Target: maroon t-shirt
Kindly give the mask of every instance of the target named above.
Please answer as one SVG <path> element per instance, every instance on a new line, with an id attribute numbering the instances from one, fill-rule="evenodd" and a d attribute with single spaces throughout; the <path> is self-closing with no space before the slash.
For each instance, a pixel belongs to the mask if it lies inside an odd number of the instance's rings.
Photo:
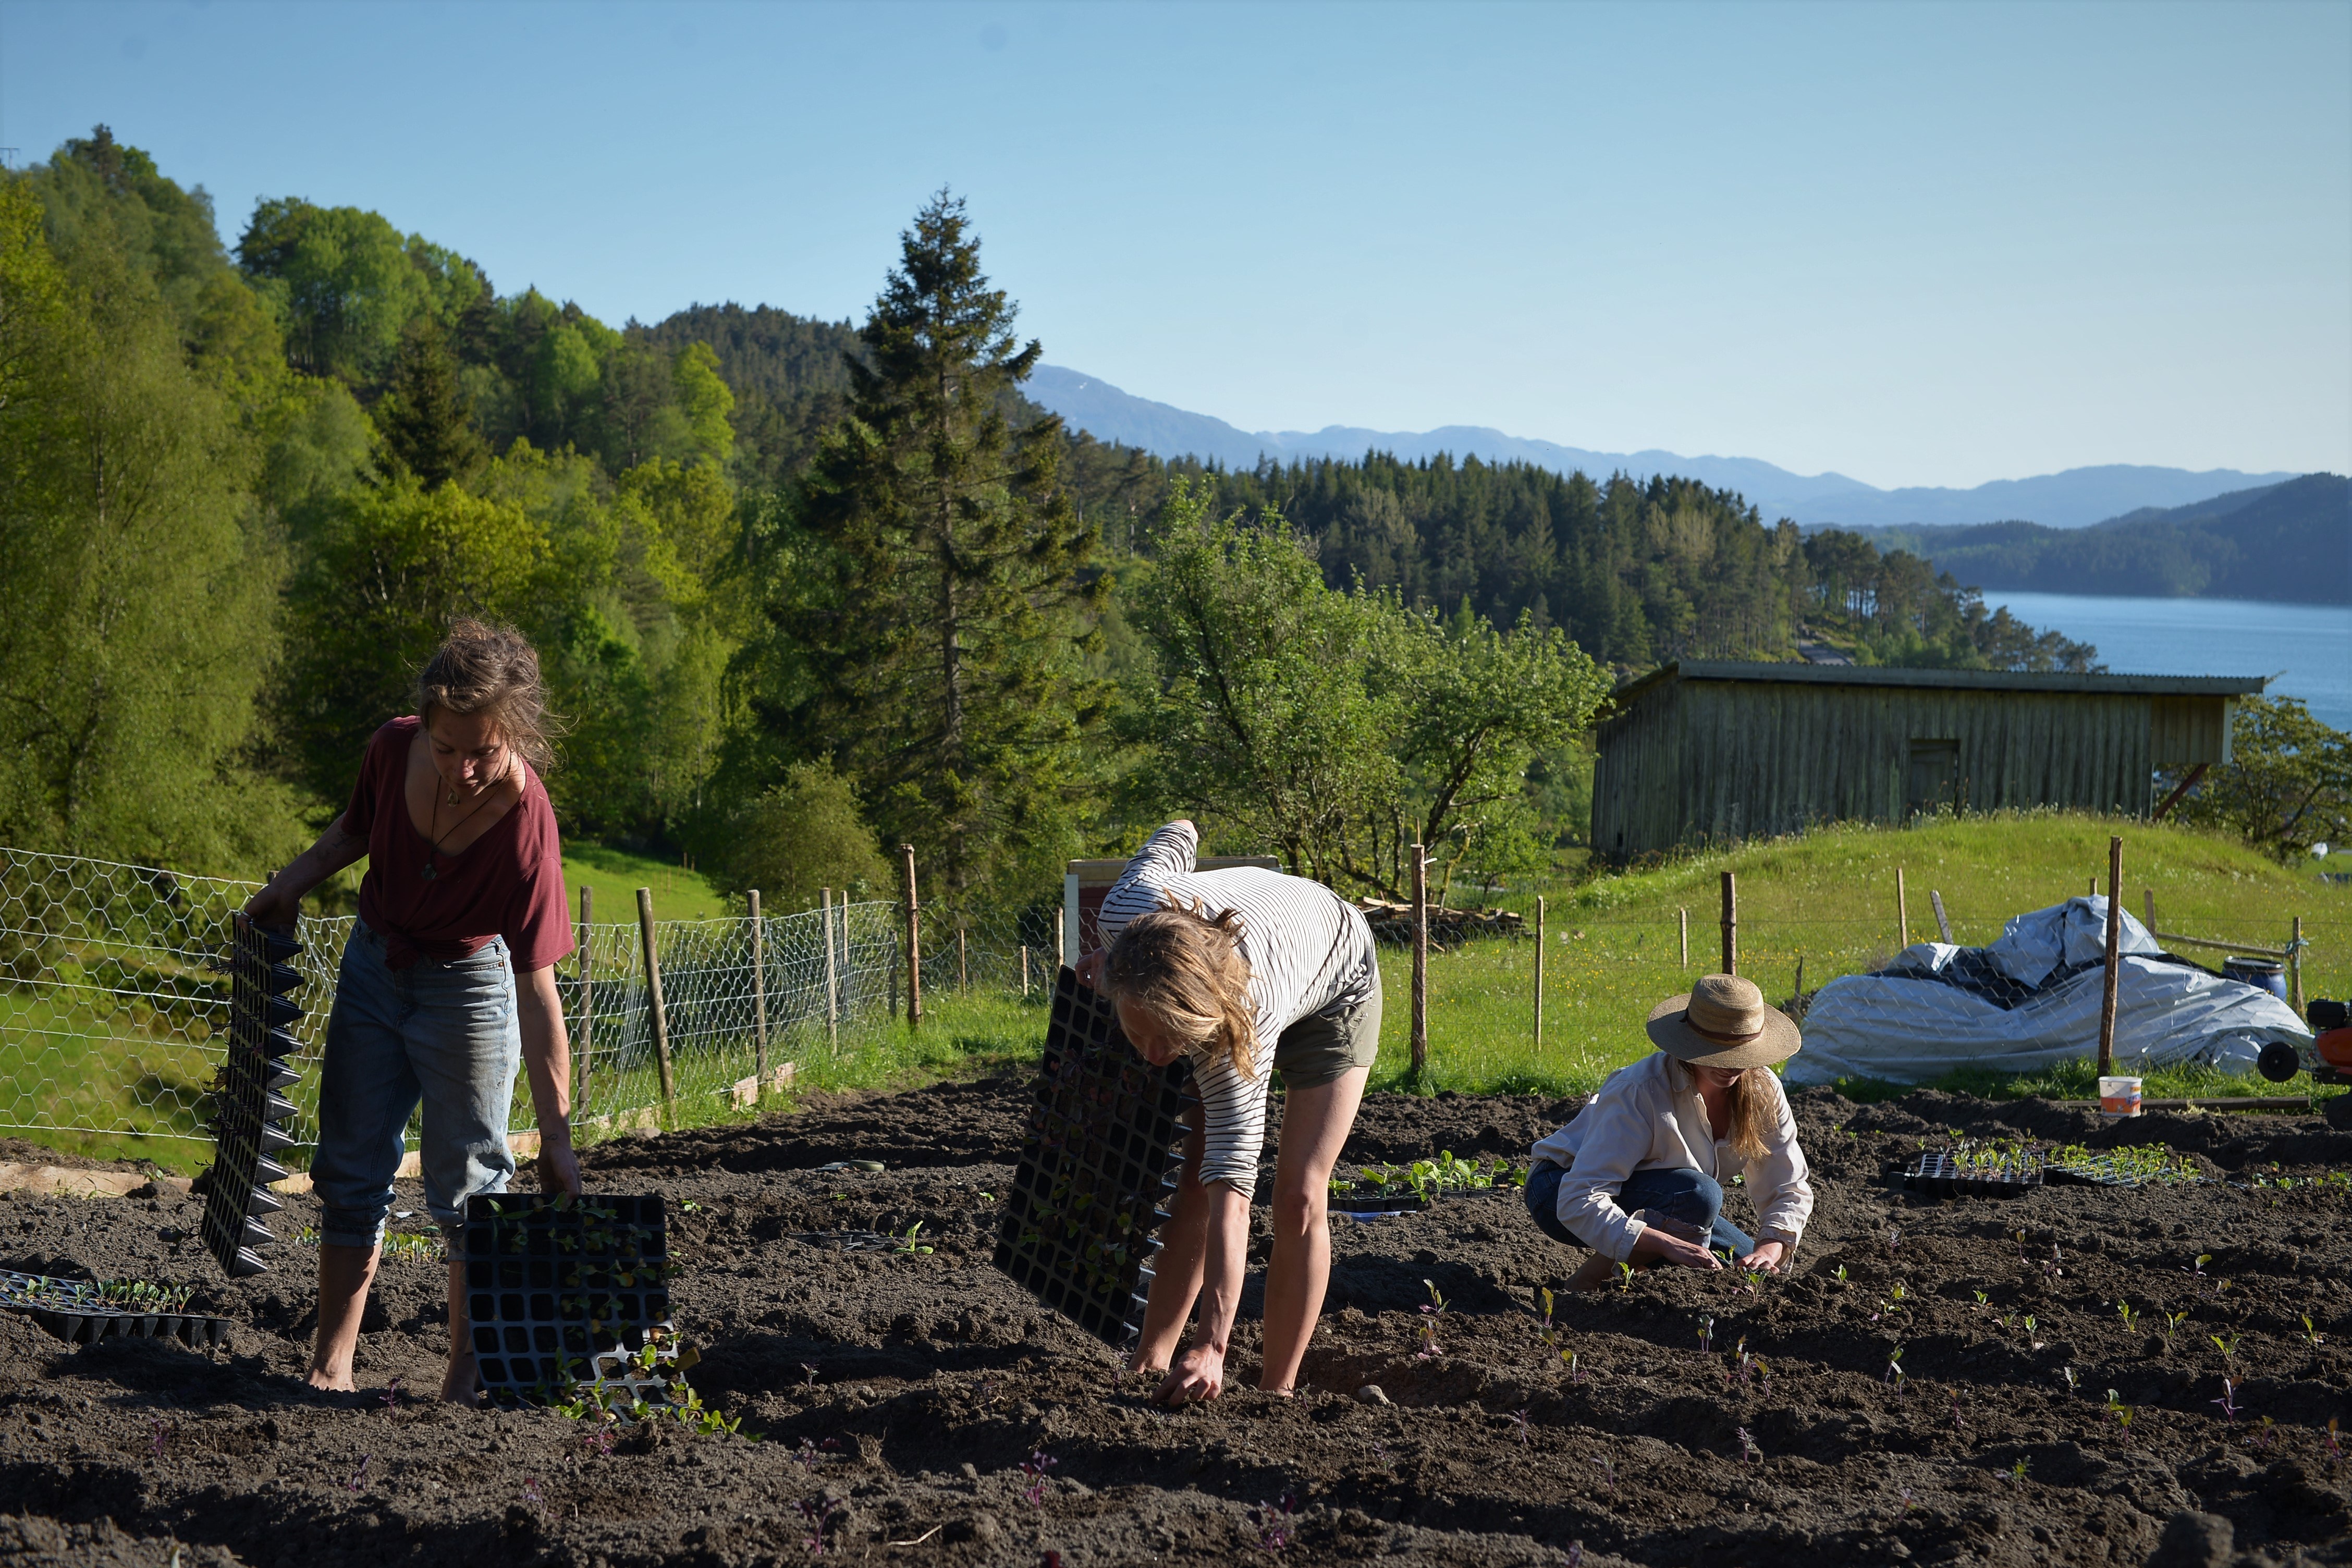
<path id="1" fill-rule="evenodd" d="M 542 784 L 526 764 L 522 798 L 461 853 L 435 852 L 415 828 L 405 805 L 404 790 L 408 757 L 421 721 L 412 715 L 387 722 L 373 736 L 341 826 L 369 845 L 369 864 L 358 895 L 358 916 L 385 940 L 387 963 L 395 970 L 412 967 L 420 957 L 446 962 L 470 957 L 496 937 L 505 938 L 517 975 L 541 969 L 573 952 L 576 945 L 569 920 L 556 817 Z"/>

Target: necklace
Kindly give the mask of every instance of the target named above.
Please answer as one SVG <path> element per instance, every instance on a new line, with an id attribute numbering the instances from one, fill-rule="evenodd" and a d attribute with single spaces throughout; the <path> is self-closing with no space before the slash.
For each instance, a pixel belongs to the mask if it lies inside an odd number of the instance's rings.
<path id="1" fill-rule="evenodd" d="M 494 799 L 497 780 L 484 786 L 484 798 L 444 833 L 438 831 L 437 823 L 441 802 L 437 796 L 430 821 L 434 835 L 430 841 L 426 857 L 420 871 L 420 879 L 428 882 L 437 879 L 438 871 L 433 858 L 440 851 L 441 843 Z M 456 792 L 452 789 L 447 791 L 450 805 L 457 804 Z"/>

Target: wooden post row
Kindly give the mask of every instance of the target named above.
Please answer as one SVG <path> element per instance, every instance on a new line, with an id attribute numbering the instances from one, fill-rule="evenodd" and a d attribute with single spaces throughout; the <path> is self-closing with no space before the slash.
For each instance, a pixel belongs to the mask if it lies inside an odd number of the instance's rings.
<path id="1" fill-rule="evenodd" d="M 2118 999 L 2119 967 L 2122 838 L 2113 836 L 2110 842 L 2109 885 L 2105 928 L 2104 987 L 2097 1050 L 2097 1072 L 2104 1076 L 2114 1072 L 2113 1046 Z"/>
<path id="2" fill-rule="evenodd" d="M 908 1021 L 909 1028 L 920 1027 L 921 1017 L 919 923 L 914 846 L 902 843 L 906 884 L 907 971 L 908 1007 Z"/>
<path id="3" fill-rule="evenodd" d="M 1681 967 L 1686 971 L 1689 966 L 1689 927 L 1687 908 L 1680 908 L 1678 912 L 1679 948 Z"/>
<path id="4" fill-rule="evenodd" d="M 1412 964 L 1410 1041 L 1412 1071 L 1417 1082 L 1424 1075 L 1427 1062 L 1427 963 L 1428 931 L 1426 876 L 1427 865 L 1423 844 L 1412 845 Z"/>
<path id="5" fill-rule="evenodd" d="M 1937 921 L 1940 941 L 1947 945 L 1955 945 L 1952 928 L 1938 889 L 1930 889 L 1930 902 Z"/>
<path id="6" fill-rule="evenodd" d="M 1907 895 L 1905 869 L 1899 866 L 1895 868 L 1895 886 L 1898 922 L 1898 939 L 1900 948 L 1906 949 L 1910 945 L 1907 924 Z"/>
<path id="7" fill-rule="evenodd" d="M 1727 870 L 1721 874 L 1721 946 L 1722 973 L 1732 976 L 1738 974 L 1737 904 L 1736 874 Z"/>
<path id="8" fill-rule="evenodd" d="M 639 888 L 637 897 L 642 952 L 648 992 L 650 1022 L 664 1101 L 674 1109 L 677 1089 L 667 1027 L 666 1009 L 659 971 L 652 900 L 650 888 Z"/>
<path id="9" fill-rule="evenodd" d="M 764 937 L 760 889 L 747 889 L 751 944 L 751 959 L 755 1016 L 755 1076 L 759 1086 L 765 1087 L 768 1074 L 769 1030 L 765 992 Z"/>

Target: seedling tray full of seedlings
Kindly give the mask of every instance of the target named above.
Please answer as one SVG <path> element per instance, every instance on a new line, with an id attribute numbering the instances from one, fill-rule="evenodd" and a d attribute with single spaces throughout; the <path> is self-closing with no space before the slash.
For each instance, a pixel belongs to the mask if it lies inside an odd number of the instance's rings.
<path id="1" fill-rule="evenodd" d="M 1170 1216 L 1160 1202 L 1173 1193 L 1180 1116 L 1189 1098 L 1189 1070 L 1181 1060 L 1160 1068 L 1145 1062 L 1126 1041 L 1111 1003 L 1064 967 L 1059 973 L 1044 1052 L 993 1259 L 996 1268 L 1046 1305 L 1113 1347 L 1122 1347 L 1139 1335 L 1151 1273 L 1147 1262 L 1160 1245 L 1152 1232 Z"/>
<path id="2" fill-rule="evenodd" d="M 461 1239 L 468 1321 L 481 1381 L 491 1402 L 502 1405 L 556 1405 L 584 1400 L 618 1411 L 677 1403 L 692 1352 L 680 1345 L 671 1326 L 666 1206 L 660 1195 L 506 1194 L 471 1196 Z"/>
<path id="3" fill-rule="evenodd" d="M 1361 1167 L 1357 1180 L 1335 1177 L 1330 1184 L 1326 1207 L 1332 1213 L 1368 1217 L 1427 1211 L 1439 1198 L 1465 1198 L 1496 1190 L 1524 1185 L 1527 1172 L 1500 1160 L 1483 1156 L 1475 1162 L 1463 1160 L 1447 1149 L 1432 1159 L 1420 1159 L 1402 1167 L 1386 1164 Z"/>
<path id="4" fill-rule="evenodd" d="M 190 1292 L 187 1287 L 159 1286 L 137 1281 L 102 1283 L 0 1270 L 0 1307 L 24 1314 L 68 1343 L 86 1344 L 114 1338 L 170 1339 L 196 1348 L 225 1342 L 230 1323 L 225 1318 L 185 1311 Z"/>
<path id="5" fill-rule="evenodd" d="M 2000 1142 L 1979 1143 L 1964 1140 L 1950 1149 L 1921 1150 L 1902 1175 L 1905 1189 L 1937 1197 L 2015 1198 L 2042 1185 L 2045 1174 L 2045 1158 L 2030 1145 Z"/>

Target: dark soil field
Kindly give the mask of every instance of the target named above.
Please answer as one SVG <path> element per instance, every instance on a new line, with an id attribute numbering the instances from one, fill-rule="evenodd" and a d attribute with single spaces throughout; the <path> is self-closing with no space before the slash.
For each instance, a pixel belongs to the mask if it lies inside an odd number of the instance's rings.
<path id="1" fill-rule="evenodd" d="M 1298 1398 L 1255 1394 L 1250 1300 L 1222 1401 L 1173 1413 L 1149 1408 L 1111 1354 L 1013 1289 L 988 1265 L 1023 1090 L 998 1080 L 811 1104 L 751 1126 L 611 1144 L 593 1152 L 592 1189 L 669 1195 L 679 1327 L 704 1348 L 692 1381 L 743 1435 L 691 1436 L 675 1424 L 637 1427 L 604 1449 L 586 1426 L 550 1412 L 466 1412 L 430 1401 L 446 1341 L 437 1261 L 388 1260 L 360 1352 L 360 1394 L 319 1397 L 299 1384 L 311 1322 L 309 1249 L 281 1246 L 274 1274 L 227 1286 L 193 1238 L 198 1206 L 185 1197 L 0 1198 L 0 1265 L 204 1283 L 198 1304 L 238 1322 L 225 1350 L 116 1341 L 77 1351 L 0 1313 L 0 1562 L 144 1564 L 766 1563 L 1066 1564 L 1271 1561 L 1471 1564 L 2337 1563 L 2352 1562 L 2351 1481 L 2332 1424 L 2352 1425 L 2352 1136 L 2314 1118 L 2155 1114 L 2116 1132 L 2074 1111 L 1921 1095 L 1870 1108 L 1806 1090 L 1799 1109 L 1821 1205 L 1790 1279 L 1661 1270 L 1558 1307 L 1547 1335 L 1536 1300 L 1578 1260 L 1535 1232 L 1515 1192 L 1475 1194 L 1408 1217 L 1335 1224 L 1333 1294 Z M 2218 1180 L 2158 1189 L 2050 1187 L 2012 1201 L 1906 1199 L 1895 1173 L 1921 1142 L 1949 1131 L 2169 1144 Z M 1523 1152 L 1568 1108 L 1537 1100 L 1442 1098 L 1368 1104 L 1349 1160 Z M 845 1252 L 810 1237 L 840 1230 L 903 1233 L 919 1220 L 931 1253 Z M 275 1223 L 282 1237 L 314 1219 L 303 1199 Z M 1432 1288 L 1445 1300 L 1423 1354 Z M 816 1166 L 878 1159 L 880 1173 Z"/>

